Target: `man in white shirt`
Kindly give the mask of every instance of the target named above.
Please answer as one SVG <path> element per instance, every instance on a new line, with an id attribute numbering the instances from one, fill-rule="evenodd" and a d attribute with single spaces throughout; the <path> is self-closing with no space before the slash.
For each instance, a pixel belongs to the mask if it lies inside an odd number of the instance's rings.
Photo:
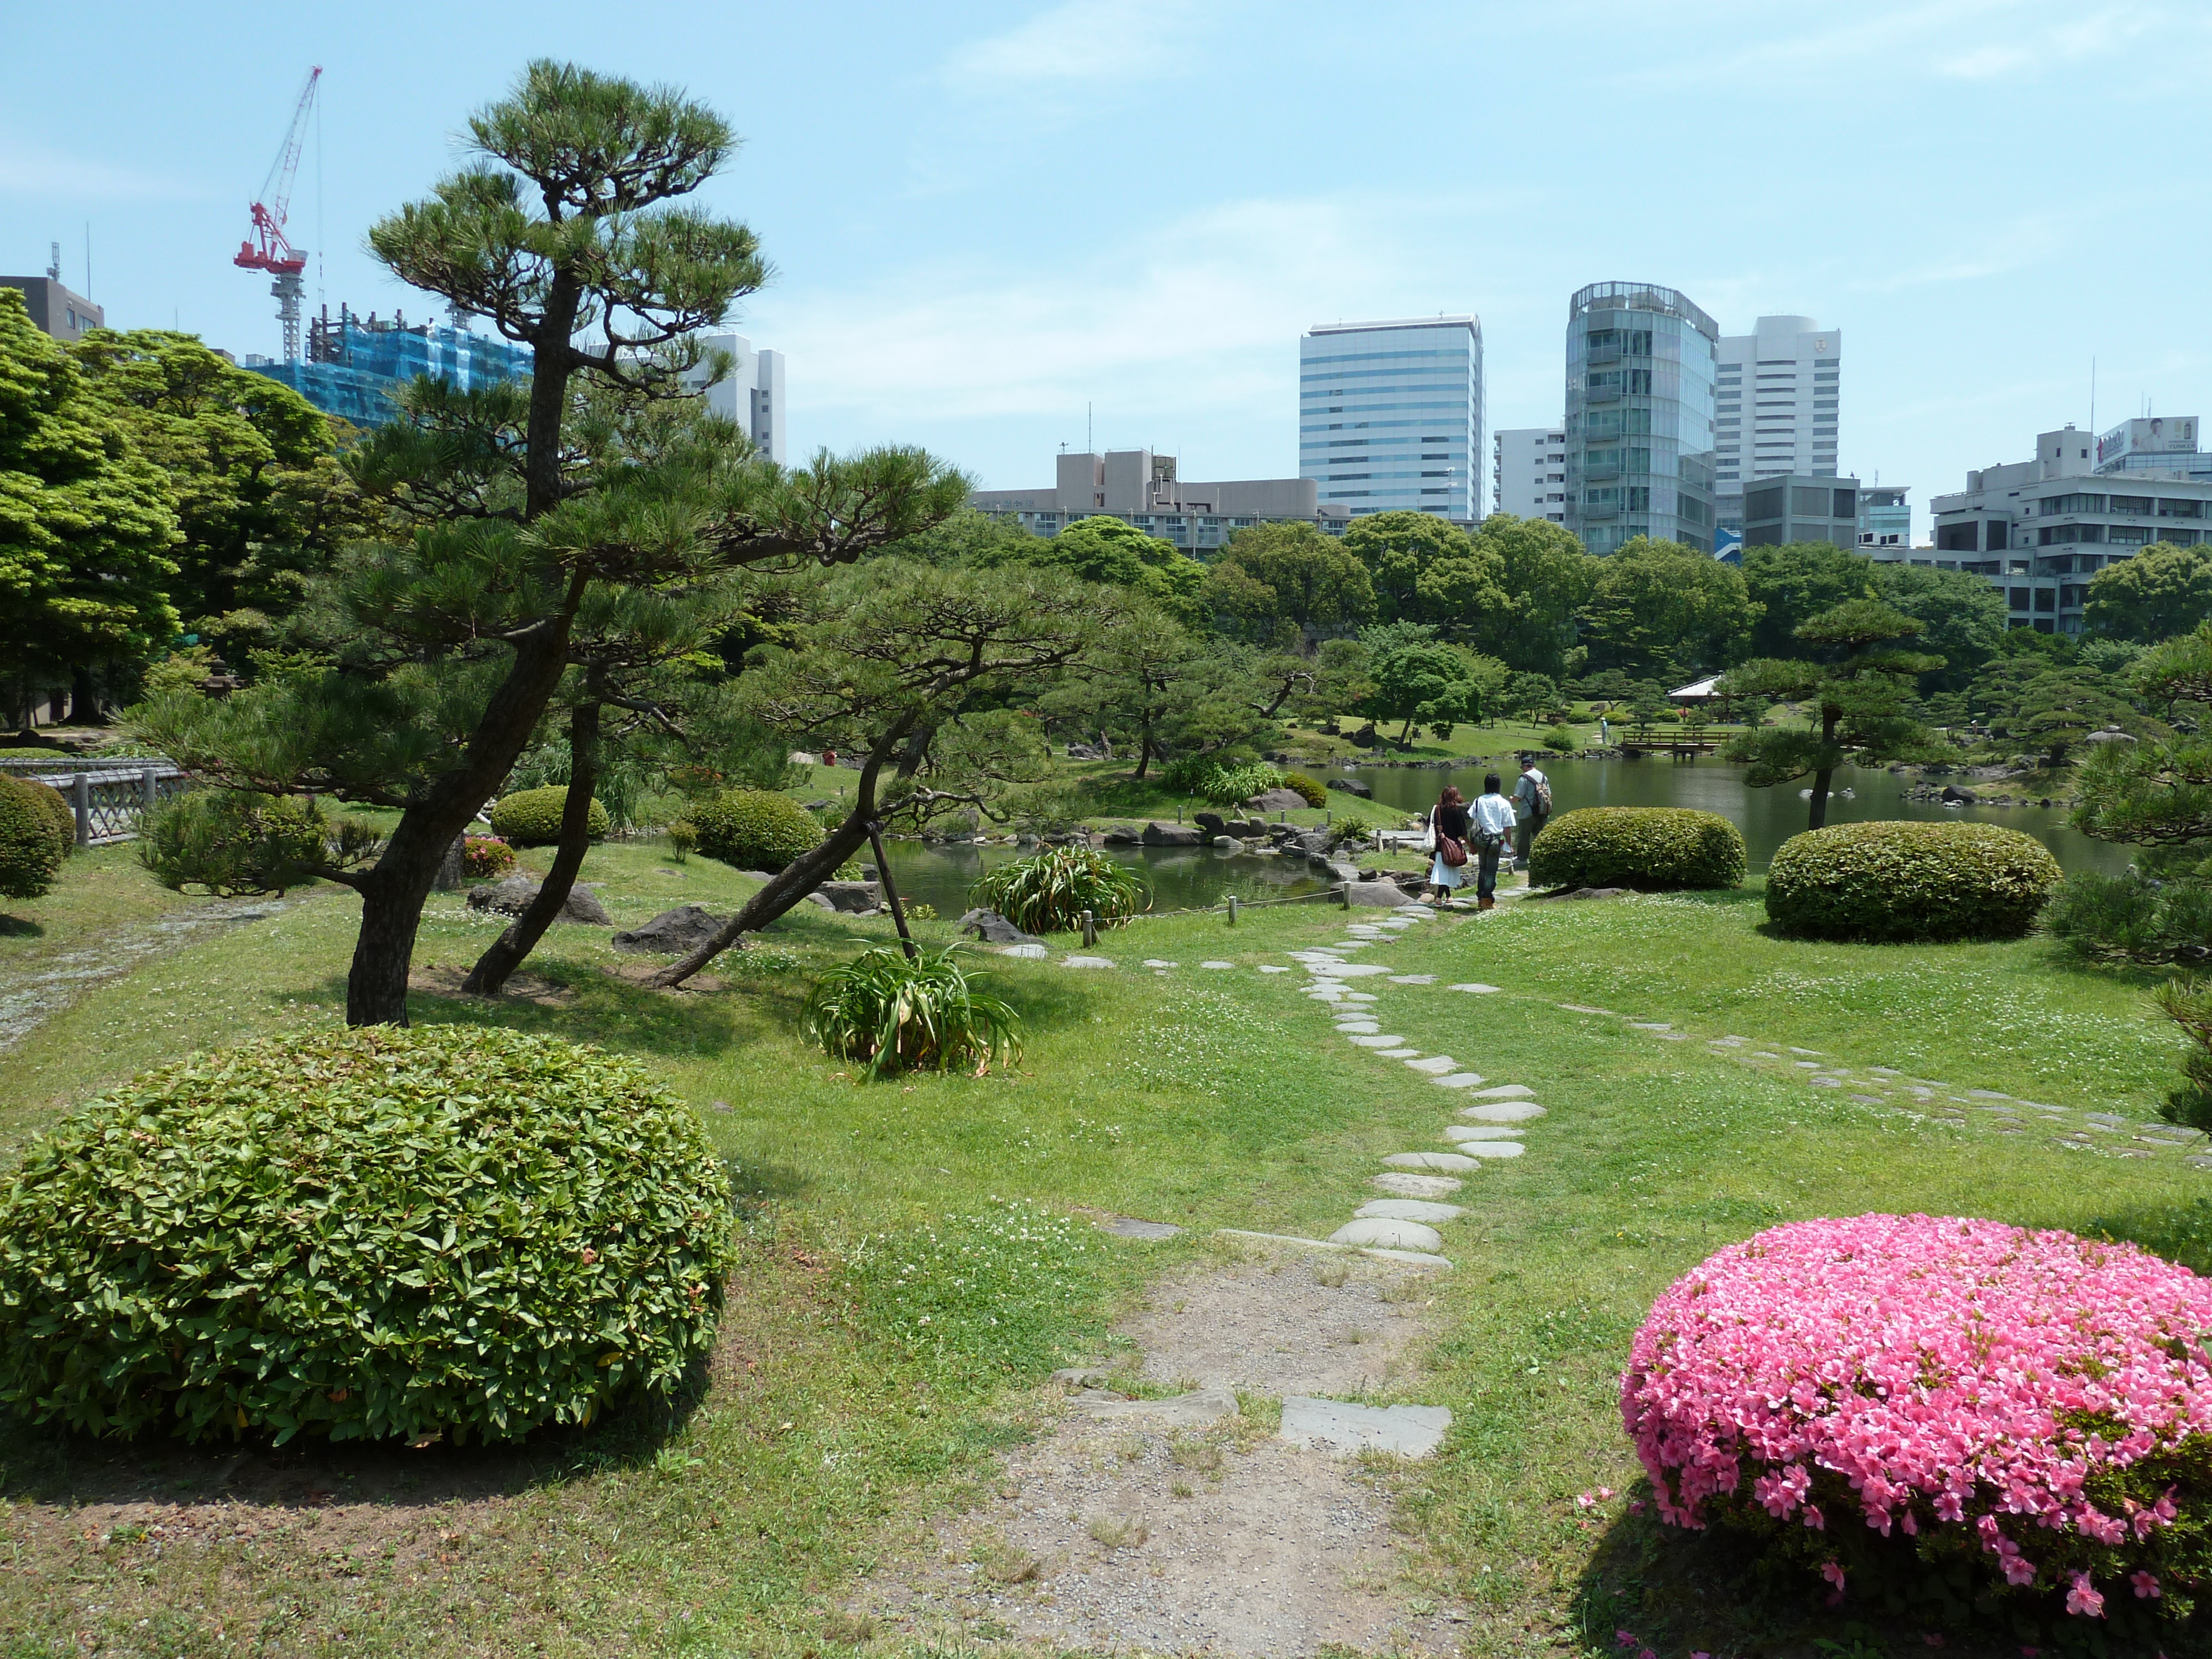
<path id="1" fill-rule="evenodd" d="M 1500 793 L 1500 781 L 1497 774 L 1486 775 L 1483 793 L 1474 802 L 1470 809 L 1472 847 L 1478 866 L 1477 896 L 1479 910 L 1495 908 L 1494 895 L 1501 854 L 1510 842 L 1516 820 L 1513 804 Z"/>
<path id="2" fill-rule="evenodd" d="M 1512 797 L 1519 821 L 1517 854 L 1513 866 L 1516 870 L 1526 870 L 1532 842 L 1547 821 L 1551 811 L 1550 781 L 1528 755 L 1523 754 L 1519 760 L 1521 772 Z"/>

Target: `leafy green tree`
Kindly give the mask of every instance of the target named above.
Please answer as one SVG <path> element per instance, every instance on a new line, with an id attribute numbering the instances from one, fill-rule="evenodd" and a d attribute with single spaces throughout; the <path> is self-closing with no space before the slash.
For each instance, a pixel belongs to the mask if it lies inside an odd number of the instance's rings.
<path id="1" fill-rule="evenodd" d="M 1532 721 L 1542 720 L 1559 705 L 1559 695 L 1556 683 L 1547 675 L 1524 672 L 1515 674 L 1506 687 L 1503 706 L 1509 711 Z"/>
<path id="2" fill-rule="evenodd" d="M 2069 752 L 2091 732 L 2112 726 L 2128 727 L 2142 724 L 2136 710 L 2110 691 L 2110 680 L 2093 668 L 2075 666 L 2046 670 L 2025 685 L 2008 720 L 2008 731 L 2043 750 L 2045 766 L 2054 769 L 2066 763 Z"/>
<path id="3" fill-rule="evenodd" d="M 1132 616 L 1130 595 L 1117 587 L 1075 580 L 1062 571 L 1014 564 L 994 569 L 933 568 L 885 559 L 796 584 L 790 647 L 763 647 L 737 684 L 744 709 L 797 746 L 834 749 L 859 759 L 847 813 L 820 844 L 776 874 L 708 941 L 653 979 L 656 985 L 680 984 L 750 932 L 781 917 L 862 848 L 877 823 L 918 827 L 951 809 L 994 812 L 1003 791 L 1044 776 L 1048 763 L 1036 722 L 1017 711 L 1050 694 L 1057 678 L 1092 653 Z"/>
<path id="4" fill-rule="evenodd" d="M 1485 520 L 1474 538 L 1478 548 L 1495 554 L 1504 568 L 1500 581 L 1510 604 L 1489 615 L 1478 642 L 1516 668 L 1559 678 L 1567 670 L 1568 653 L 1573 647 L 1576 614 L 1594 592 L 1604 561 L 1588 553 L 1578 538 L 1563 526 L 1541 519 L 1522 519 L 1498 512 Z"/>
<path id="5" fill-rule="evenodd" d="M 348 983 L 349 1023 L 405 1023 L 407 971 L 422 906 L 451 845 L 528 747 L 572 663 L 575 623 L 601 589 L 684 587 L 736 564 L 841 562 L 938 522 L 957 507 L 968 482 L 916 452 L 890 450 L 785 473 L 708 425 L 658 426 L 653 406 L 686 394 L 682 378 L 703 356 L 696 337 L 768 275 L 750 231 L 678 204 L 717 171 L 734 143 L 720 117 L 677 94 L 539 61 L 513 94 L 469 123 L 478 161 L 371 229 L 371 250 L 404 282 L 448 297 L 532 350 L 528 382 L 471 394 L 418 382 L 406 415 L 362 444 L 355 477 L 414 532 L 355 549 L 313 596 L 301 625 L 328 654 L 329 669 L 273 678 L 219 704 L 156 698 L 141 721 L 146 733 L 212 781 L 265 793 L 318 793 L 397 810 L 400 817 L 372 864 L 325 871 L 362 895 L 362 922 Z"/>
<path id="6" fill-rule="evenodd" d="M 176 636 L 179 618 L 168 596 L 179 533 L 173 490 L 160 467 L 134 446 L 128 428 L 88 386 L 85 373 L 64 348 L 33 326 L 20 292 L 0 289 L 0 683 L 9 694 L 10 714 L 23 720 L 38 689 L 70 679 L 88 665 L 142 661 Z"/>
<path id="7" fill-rule="evenodd" d="M 1419 511 L 1390 511 L 1356 519 L 1343 536 L 1342 547 L 1366 568 L 1376 595 L 1376 615 L 1384 622 L 1425 623 L 1455 636 L 1475 637 L 1495 627 L 1497 619 L 1510 614 L 1510 602 L 1503 586 L 1504 563 L 1497 550 L 1483 546 L 1445 520 Z"/>
<path id="8" fill-rule="evenodd" d="M 170 554 L 179 566 L 167 591 L 187 629 L 228 650 L 234 669 L 249 669 L 249 652 L 276 644 L 278 625 L 301 605 L 307 576 L 327 568 L 344 544 L 371 531 L 373 521 L 360 491 L 341 466 L 337 446 L 351 432 L 282 383 L 231 364 L 192 336 L 163 331 L 96 331 L 70 349 L 88 389 L 167 480 L 181 535 Z"/>
<path id="9" fill-rule="evenodd" d="M 1353 553 L 1311 524 L 1302 520 L 1253 526 L 1237 530 L 1208 568 L 1200 604 L 1220 628 L 1255 642 L 1295 644 L 1321 631 L 1356 626 L 1373 619 L 1376 605 L 1368 569 Z"/>
<path id="10" fill-rule="evenodd" d="M 1980 577 L 1960 572 L 1932 569 L 1900 562 L 1882 562 L 1875 564 L 1871 579 L 1875 598 L 1921 623 L 1920 643 L 1945 660 L 1945 667 L 1925 678 L 1923 690 L 1962 690 L 1999 649 L 2008 630 L 2004 594 Z"/>
<path id="11" fill-rule="evenodd" d="M 1077 520 L 1051 538 L 1030 536 L 1025 543 L 1008 541 L 972 555 L 969 562 L 985 567 L 1016 561 L 1034 568 L 1061 569 L 1079 580 L 1122 589 L 1148 600 L 1178 620 L 1194 620 L 1199 613 L 1199 595 L 1206 577 L 1206 568 L 1166 540 L 1152 536 L 1119 518 L 1100 515 Z"/>
<path id="12" fill-rule="evenodd" d="M 1825 542 L 1746 547 L 1741 567 L 1747 597 L 1762 610 L 1741 649 L 1747 656 L 1784 657 L 1796 649 L 1796 629 L 1802 623 L 1850 599 L 1870 597 L 1871 558 Z"/>
<path id="13" fill-rule="evenodd" d="M 2089 629 L 2111 636 L 2150 644 L 2189 633 L 2212 615 L 2212 544 L 2185 548 L 2160 543 L 2145 548 L 2130 558 L 2113 562 L 2093 576 L 2088 585 L 2083 620 Z"/>
<path id="14" fill-rule="evenodd" d="M 1876 763 L 1922 751 L 1933 739 L 1908 712 L 1916 678 L 1941 665 L 1929 654 L 1896 649 L 1893 642 L 1917 635 L 1918 622 L 1870 599 L 1846 602 L 1799 625 L 1795 638 L 1817 658 L 1755 659 L 1726 673 L 1722 687 L 1728 695 L 1778 697 L 1810 705 L 1811 726 L 1747 731 L 1729 744 L 1729 758 L 1750 763 L 1746 784 L 1761 788 L 1813 777 L 1808 829 L 1823 828 L 1833 771 L 1846 763 Z"/>
<path id="15" fill-rule="evenodd" d="M 1682 678 L 1696 668 L 1721 666 L 1733 660 L 1761 612 L 1748 595 L 1741 572 L 1692 547 L 1637 537 L 1604 561 L 1590 599 L 1580 613 L 1594 670 L 1619 668 L 1636 677 Z"/>
<path id="16" fill-rule="evenodd" d="M 1397 742 L 1401 747 L 1408 741 L 1414 724 L 1445 728 L 1484 719 L 1503 690 L 1509 671 L 1494 659 L 1485 658 L 1437 639 L 1402 638 L 1373 650 L 1366 670 L 1371 687 L 1359 710 L 1371 719 L 1402 721 Z"/>

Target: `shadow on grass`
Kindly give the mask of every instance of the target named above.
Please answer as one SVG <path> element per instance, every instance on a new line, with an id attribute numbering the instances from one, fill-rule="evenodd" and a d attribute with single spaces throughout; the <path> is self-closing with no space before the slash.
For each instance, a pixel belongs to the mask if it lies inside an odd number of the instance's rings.
<path id="1" fill-rule="evenodd" d="M 2087 1222 L 2074 1224 L 2071 1229 L 2087 1237 L 2136 1243 L 2157 1255 L 2179 1263 L 2200 1274 L 2212 1273 L 2212 1199 L 2199 1198 L 2182 1204 L 2138 1206 L 2100 1214 Z M 2040 1224 L 2062 1225 L 2067 1224 L 2051 1222 Z"/>
<path id="2" fill-rule="evenodd" d="M 35 921 L 0 912 L 0 938 L 20 937 L 43 937 L 46 929 Z"/>

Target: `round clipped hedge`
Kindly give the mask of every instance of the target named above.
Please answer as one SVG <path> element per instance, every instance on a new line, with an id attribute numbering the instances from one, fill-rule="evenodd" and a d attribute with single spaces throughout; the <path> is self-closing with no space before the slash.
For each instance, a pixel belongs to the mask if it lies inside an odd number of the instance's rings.
<path id="1" fill-rule="evenodd" d="M 18 781 L 31 792 L 33 799 L 46 815 L 65 859 L 76 851 L 76 825 L 75 810 L 66 797 L 50 785 L 27 778 L 19 778 Z"/>
<path id="2" fill-rule="evenodd" d="M 734 1253 L 728 1181 L 691 1113 L 641 1066 L 599 1049 L 500 1030 L 373 1027 L 254 1042 L 150 1072 L 80 1110 L 37 1142 L 0 1190 L 0 1413 L 117 1437 L 162 1430 L 191 1440 L 216 1437 L 511 1440 L 546 1422 L 582 1424 L 625 1396 L 668 1393 L 708 1351 Z"/>
<path id="3" fill-rule="evenodd" d="M 552 845 L 559 842 L 568 792 L 567 787 L 556 785 L 520 791 L 500 799 L 492 808 L 489 819 L 495 836 L 514 846 Z M 588 834 L 592 840 L 602 839 L 609 830 L 610 820 L 605 807 L 595 798 L 590 804 L 587 815 Z"/>
<path id="4" fill-rule="evenodd" d="M 61 835 L 46 796 L 59 800 L 54 791 L 30 781 L 0 775 L 0 898 L 35 898 L 46 892 L 74 842 L 74 816 L 68 817 L 69 834 Z"/>
<path id="5" fill-rule="evenodd" d="M 789 796 L 767 791 L 733 789 L 694 808 L 689 817 L 696 832 L 697 850 L 707 856 L 742 870 L 780 871 L 819 844 L 825 836 L 820 824 Z"/>
<path id="6" fill-rule="evenodd" d="M 1296 772 L 1285 772 L 1282 776 L 1279 787 L 1289 789 L 1301 796 L 1310 808 L 1323 808 L 1328 805 L 1328 796 L 1325 786 L 1307 775 Z"/>
<path id="7" fill-rule="evenodd" d="M 2039 1605 L 2057 1623 L 2105 1618 L 2115 1639 L 2122 1621 L 2182 1620 L 2212 1575 L 2212 1370 L 2201 1334 L 2212 1326 L 2212 1281 L 2131 1246 L 1966 1218 L 1871 1214 L 1783 1224 L 1717 1253 L 1662 1294 L 1633 1341 L 1620 1395 L 1624 1425 L 1650 1479 L 1662 1521 L 1692 1530 L 1717 1522 L 1757 1536 L 1821 1588 L 1875 1607 L 1946 1581 L 1935 1602 L 1966 1620 L 1986 1616 L 1988 1595 Z M 1980 1581 L 1972 1597 L 1956 1582 L 1966 1573 Z"/>
<path id="8" fill-rule="evenodd" d="M 1777 853 L 1768 870 L 1765 903 L 1770 921 L 1785 932 L 1810 938 L 1873 941 L 1916 941 L 2020 937 L 2030 928 L 2062 871 L 2041 842 L 2024 833 L 1996 825 L 1964 822 L 1876 822 L 1834 825 L 1793 836 Z"/>
<path id="9" fill-rule="evenodd" d="M 1744 839 L 1734 823 L 1717 814 L 1692 809 L 1604 807 L 1576 809 L 1553 817 L 1531 845 L 1529 874 L 1532 887 L 1620 886 L 1650 890 L 1735 887 L 1742 881 L 1748 860 Z"/>

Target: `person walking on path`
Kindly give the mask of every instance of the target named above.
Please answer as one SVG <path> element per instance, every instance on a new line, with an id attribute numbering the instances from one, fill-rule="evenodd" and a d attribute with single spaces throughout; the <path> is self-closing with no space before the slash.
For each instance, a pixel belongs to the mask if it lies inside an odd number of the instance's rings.
<path id="1" fill-rule="evenodd" d="M 1478 908 L 1486 911 L 1495 908 L 1495 891 L 1501 854 L 1509 844 L 1516 823 L 1515 805 L 1500 793 L 1501 782 L 1498 774 L 1486 775 L 1483 793 L 1474 804 L 1472 851 L 1476 861 Z"/>
<path id="2" fill-rule="evenodd" d="M 1468 859 L 1469 812 L 1457 787 L 1447 786 L 1428 816 L 1432 858 L 1429 878 L 1432 898 L 1441 902 L 1463 884 Z"/>
<path id="3" fill-rule="evenodd" d="M 1517 812 L 1519 829 L 1517 855 L 1512 866 L 1518 871 L 1527 869 L 1532 843 L 1545 826 L 1552 811 L 1552 793 L 1548 778 L 1535 764 L 1532 757 L 1523 753 L 1519 758 L 1520 775 L 1512 797 Z"/>

